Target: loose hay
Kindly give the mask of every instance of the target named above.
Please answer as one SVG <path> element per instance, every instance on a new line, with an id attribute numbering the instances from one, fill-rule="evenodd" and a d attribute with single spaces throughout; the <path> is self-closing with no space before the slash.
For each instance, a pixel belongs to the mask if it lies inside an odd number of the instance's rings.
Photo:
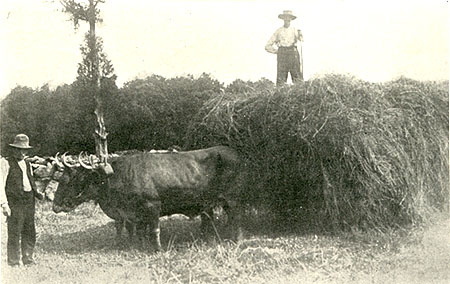
<path id="1" fill-rule="evenodd" d="M 245 88 L 245 83 L 239 81 L 240 94 L 235 88 L 206 102 L 189 129 L 188 146 L 196 148 L 225 143 L 239 150 L 244 157 L 249 171 L 248 186 L 242 193 L 243 201 L 253 206 L 268 208 L 283 219 L 299 223 L 311 223 L 328 226 L 334 230 L 358 226 L 368 228 L 384 228 L 424 221 L 432 212 L 447 208 L 449 194 L 448 183 L 448 84 L 432 82 L 420 82 L 403 78 L 390 82 L 376 84 L 341 75 L 328 75 L 294 85 L 276 89 L 270 84 L 258 83 Z"/>

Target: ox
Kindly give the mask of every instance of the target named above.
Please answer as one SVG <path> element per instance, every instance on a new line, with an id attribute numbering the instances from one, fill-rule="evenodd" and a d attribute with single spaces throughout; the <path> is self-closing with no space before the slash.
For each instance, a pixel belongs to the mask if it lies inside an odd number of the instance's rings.
<path id="1" fill-rule="evenodd" d="M 83 202 L 93 200 L 98 203 L 106 215 L 116 220 L 117 237 L 120 237 L 124 221 L 130 234 L 133 229 L 133 224 L 136 224 L 136 234 L 143 243 L 147 228 L 149 228 L 153 244 L 158 251 L 161 247 L 159 229 L 159 217 L 178 213 L 191 217 L 201 215 L 202 219 L 201 227 L 203 232 L 213 219 L 208 217 L 213 216 L 213 207 L 221 205 L 227 214 L 229 227 L 233 238 L 241 239 L 239 197 L 239 183 L 242 170 L 240 159 L 236 151 L 228 147 L 222 146 L 192 151 L 158 154 L 145 152 L 109 158 L 109 162 L 114 173 L 107 175 L 104 166 L 95 165 L 91 156 L 90 163 L 86 164 L 80 156 L 78 164 L 72 165 L 66 162 L 63 155 L 64 169 L 63 174 L 58 178 L 59 184 L 53 203 L 53 212 L 71 211 Z"/>

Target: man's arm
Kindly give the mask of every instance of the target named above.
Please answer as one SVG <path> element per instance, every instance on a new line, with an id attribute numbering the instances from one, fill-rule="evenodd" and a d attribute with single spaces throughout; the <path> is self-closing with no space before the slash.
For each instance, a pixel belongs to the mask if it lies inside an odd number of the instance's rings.
<path id="1" fill-rule="evenodd" d="M 2 211 L 5 216 L 10 216 L 11 212 L 8 204 L 5 189 L 6 185 L 6 181 L 9 171 L 9 166 L 8 162 L 5 158 L 1 157 L 0 160 L 0 204 Z"/>
<path id="2" fill-rule="evenodd" d="M 274 45 L 277 41 L 277 32 L 275 32 L 272 36 L 267 43 L 265 47 L 265 50 L 270 53 L 276 54 L 278 50 L 278 49 L 274 47 Z"/>
<path id="3" fill-rule="evenodd" d="M 6 180 L 9 170 L 9 166 L 8 162 L 5 158 L 1 157 L 0 160 L 0 204 L 7 202 L 6 194 L 5 192 Z"/>

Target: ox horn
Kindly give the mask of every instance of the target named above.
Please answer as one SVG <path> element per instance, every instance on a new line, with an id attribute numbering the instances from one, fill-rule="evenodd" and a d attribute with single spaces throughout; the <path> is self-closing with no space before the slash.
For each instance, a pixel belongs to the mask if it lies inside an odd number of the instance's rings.
<path id="1" fill-rule="evenodd" d="M 87 169 L 92 170 L 93 168 L 92 166 L 88 165 L 83 162 L 81 157 L 83 152 L 80 152 L 79 157 L 78 155 L 78 160 L 80 164 L 82 167 Z"/>
<path id="2" fill-rule="evenodd" d="M 95 167 L 94 164 L 95 164 L 94 159 L 95 159 L 95 155 L 92 155 L 92 153 L 89 157 L 90 164 L 94 167 Z"/>
<path id="3" fill-rule="evenodd" d="M 62 155 L 61 159 L 62 157 L 62 161 L 64 165 L 65 166 L 69 168 L 72 168 L 76 166 L 74 165 L 70 165 L 66 160 L 66 156 L 67 152 L 66 152 Z"/>
<path id="4" fill-rule="evenodd" d="M 58 154 L 59 156 L 59 152 L 57 152 L 55 156 L 56 157 L 51 157 L 51 160 L 55 161 L 55 162 L 60 168 L 64 168 L 64 166 L 59 159 Z"/>
<path id="5" fill-rule="evenodd" d="M 92 165 L 94 169 L 98 169 L 99 168 L 101 163 L 99 159 L 98 160 L 96 156 L 91 154 L 89 157 L 90 164 Z"/>

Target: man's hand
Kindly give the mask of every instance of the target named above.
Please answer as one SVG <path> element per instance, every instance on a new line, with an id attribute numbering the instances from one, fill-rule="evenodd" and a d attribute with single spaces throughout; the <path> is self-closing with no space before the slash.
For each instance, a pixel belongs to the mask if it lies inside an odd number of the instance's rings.
<path id="1" fill-rule="evenodd" d="M 37 199 L 42 201 L 43 199 L 44 201 L 44 195 L 36 190 L 35 192 L 34 190 L 34 195 Z"/>
<path id="2" fill-rule="evenodd" d="M 265 50 L 270 53 L 277 54 L 278 51 L 279 50 L 271 45 L 266 45 Z"/>
<path id="3" fill-rule="evenodd" d="M 298 34 L 298 40 L 301 42 L 303 42 L 303 36 L 301 30 L 299 30 L 301 29 L 297 30 Z"/>
<path id="4" fill-rule="evenodd" d="M 7 217 L 11 216 L 11 211 L 9 205 L 6 203 L 5 203 L 1 205 L 3 215 L 5 215 Z"/>

